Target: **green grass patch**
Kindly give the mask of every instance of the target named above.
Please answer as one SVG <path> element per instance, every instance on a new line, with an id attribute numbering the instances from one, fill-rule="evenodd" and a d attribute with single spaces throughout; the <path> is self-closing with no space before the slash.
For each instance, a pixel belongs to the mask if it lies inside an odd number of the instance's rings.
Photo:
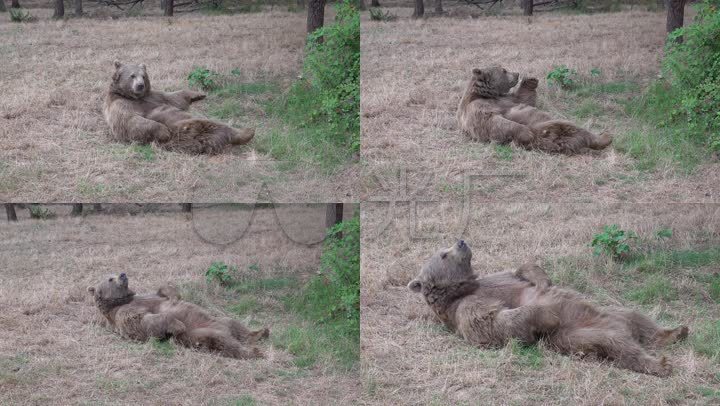
<path id="1" fill-rule="evenodd" d="M 511 146 L 507 145 L 495 144 L 494 148 L 495 156 L 497 159 L 502 160 L 511 161 L 513 157 L 513 150 Z"/>
<path id="2" fill-rule="evenodd" d="M 161 356 L 169 358 L 175 355 L 175 348 L 171 340 L 160 340 L 156 338 L 152 338 L 149 342 L 155 353 Z"/>
<path id="3" fill-rule="evenodd" d="M 629 81 L 620 81 L 616 82 L 606 82 L 602 83 L 590 82 L 584 83 L 573 91 L 577 96 L 586 97 L 604 95 L 613 95 L 638 92 L 639 86 L 637 83 Z"/>
<path id="4" fill-rule="evenodd" d="M 236 117 L 240 117 L 244 115 L 244 110 L 240 101 L 233 99 L 228 99 L 216 104 L 212 105 L 208 110 L 208 115 L 222 120 L 227 120 Z"/>
<path id="5" fill-rule="evenodd" d="M 666 272 L 682 269 L 695 269 L 717 263 L 720 263 L 720 248 L 715 247 L 705 250 L 684 250 L 662 251 L 656 251 L 638 255 L 627 261 L 626 265 L 641 273 Z"/>
<path id="6" fill-rule="evenodd" d="M 294 286 L 298 283 L 296 278 L 287 276 L 281 277 L 253 279 L 242 280 L 233 285 L 232 289 L 239 293 L 249 293 L 261 291 L 279 290 Z"/>
<path id="7" fill-rule="evenodd" d="M 227 307 L 227 310 L 232 313 L 241 316 L 250 313 L 252 313 L 260 309 L 260 305 L 255 297 L 241 297 L 238 301 L 231 305 Z"/>
<path id="8" fill-rule="evenodd" d="M 707 322 L 696 329 L 694 333 L 690 334 L 690 340 L 693 350 L 697 353 L 705 356 L 709 358 L 714 362 L 720 362 L 720 320 Z"/>
<path id="9" fill-rule="evenodd" d="M 543 355 L 540 349 L 537 345 L 526 345 L 515 339 L 511 339 L 508 343 L 506 348 L 513 354 L 513 364 L 523 368 L 540 369 L 543 365 Z"/>
<path id="10" fill-rule="evenodd" d="M 271 82 L 250 82 L 248 83 L 230 83 L 215 90 L 211 93 L 220 97 L 235 97 L 243 95 L 259 95 L 269 93 L 276 93 L 278 90 L 278 84 Z"/>
<path id="11" fill-rule="evenodd" d="M 132 146 L 132 150 L 135 156 L 136 157 L 141 160 L 150 162 L 155 161 L 156 157 L 155 151 L 153 149 L 151 145 L 142 145 L 136 144 Z"/>
<path id="12" fill-rule="evenodd" d="M 678 294 L 677 290 L 673 285 L 670 279 L 661 275 L 654 274 L 649 276 L 642 286 L 638 288 L 629 291 L 627 295 L 628 299 L 632 300 L 640 304 L 651 304 L 660 301 L 671 301 L 677 298 Z"/>
<path id="13" fill-rule="evenodd" d="M 572 114 L 580 118 L 585 118 L 601 116 L 604 112 L 603 108 L 596 101 L 592 99 L 588 99 L 583 102 L 577 108 L 573 110 Z"/>

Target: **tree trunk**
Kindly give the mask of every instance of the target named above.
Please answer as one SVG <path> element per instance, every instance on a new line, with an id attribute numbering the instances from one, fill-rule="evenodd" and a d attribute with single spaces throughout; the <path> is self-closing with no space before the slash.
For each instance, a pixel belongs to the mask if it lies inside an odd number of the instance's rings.
<path id="1" fill-rule="evenodd" d="M 4 205 L 6 210 L 7 218 L 8 221 L 17 221 L 17 216 L 15 211 L 14 204 L 10 203 L 5 203 Z"/>
<path id="2" fill-rule="evenodd" d="M 343 220 L 343 203 L 328 203 L 326 209 L 326 228 L 330 228 L 339 223 Z"/>
<path id="3" fill-rule="evenodd" d="M 93 204 L 93 210 L 96 212 L 101 212 L 102 210 L 102 204 L 98 203 L 99 204 Z"/>
<path id="4" fill-rule="evenodd" d="M 534 1 L 532 0 L 522 0 L 523 13 L 525 16 L 529 16 L 533 15 L 533 11 Z"/>
<path id="5" fill-rule="evenodd" d="M 359 0 L 359 9 L 362 10 L 366 10 L 367 8 L 365 0 Z"/>
<path id="6" fill-rule="evenodd" d="M 6 12 L 7 10 L 5 5 L 4 0 L 0 0 L 0 12 Z"/>
<path id="7" fill-rule="evenodd" d="M 665 4 L 666 0 L 656 0 L 656 6 L 658 10 L 664 10 L 665 8 Z"/>
<path id="8" fill-rule="evenodd" d="M 424 4 L 423 0 L 415 0 L 415 6 L 414 11 L 412 17 L 415 18 L 422 18 L 424 15 Z"/>
<path id="9" fill-rule="evenodd" d="M 82 214 L 83 208 L 83 204 L 81 203 L 75 203 L 77 204 L 72 204 L 72 207 L 71 216 L 81 216 Z"/>
<path id="10" fill-rule="evenodd" d="M 75 1 L 74 3 L 75 9 L 74 13 L 76 17 L 81 17 L 83 14 L 83 5 L 82 0 L 73 0 Z"/>
<path id="11" fill-rule="evenodd" d="M 19 0 L 12 0 L 11 4 L 11 8 L 21 8 L 20 3 L 19 5 Z"/>
<path id="12" fill-rule="evenodd" d="M 324 16 L 325 0 L 309 0 L 308 4 L 307 27 L 307 33 L 311 33 L 323 26 L 324 22 Z"/>
<path id="13" fill-rule="evenodd" d="M 54 18 L 58 19 L 59 18 L 63 18 L 64 16 L 64 1 L 62 0 L 55 0 L 55 7 L 53 17 Z"/>
<path id="14" fill-rule="evenodd" d="M 443 12 L 442 4 L 442 0 L 435 0 L 435 13 L 438 14 L 442 14 Z"/>
<path id="15" fill-rule="evenodd" d="M 173 16 L 174 10 L 174 0 L 165 0 L 164 16 Z"/>
<path id="16" fill-rule="evenodd" d="M 296 5 L 300 8 L 305 8 L 305 0 L 296 0 Z"/>
<path id="17" fill-rule="evenodd" d="M 371 6 L 374 7 L 379 7 L 381 6 L 378 0 L 371 0 Z"/>
<path id="18" fill-rule="evenodd" d="M 192 212 L 192 203 L 183 203 L 181 204 L 182 208 L 182 212 L 188 213 Z"/>
<path id="19" fill-rule="evenodd" d="M 684 18 L 684 9 L 686 0 L 669 0 L 667 6 L 667 11 L 666 30 L 669 35 L 674 30 L 683 26 Z M 683 41 L 682 37 L 678 37 L 676 41 L 681 43 Z"/>

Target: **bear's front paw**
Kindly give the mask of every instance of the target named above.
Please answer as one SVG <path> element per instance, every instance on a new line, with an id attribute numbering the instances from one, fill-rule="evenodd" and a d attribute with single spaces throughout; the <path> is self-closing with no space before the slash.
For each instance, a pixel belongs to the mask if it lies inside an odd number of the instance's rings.
<path id="1" fill-rule="evenodd" d="M 539 83 L 538 79 L 534 78 L 525 78 L 521 83 L 520 87 L 530 90 L 534 90 L 537 89 Z"/>

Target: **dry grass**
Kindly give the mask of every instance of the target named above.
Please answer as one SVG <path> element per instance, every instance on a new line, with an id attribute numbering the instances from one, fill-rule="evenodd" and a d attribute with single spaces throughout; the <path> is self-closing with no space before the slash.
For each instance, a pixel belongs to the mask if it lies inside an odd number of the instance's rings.
<path id="1" fill-rule="evenodd" d="M 235 147 L 216 157 L 193 156 L 159 150 L 149 151 L 110 141 L 107 126 L 102 116 L 101 105 L 113 71 L 112 60 L 146 63 L 154 89 L 170 91 L 188 87 L 186 78 L 193 68 L 202 66 L 229 76 L 234 68 L 242 73 L 237 79 L 245 83 L 274 83 L 283 92 L 297 76 L 301 67 L 305 33 L 305 14 L 277 10 L 227 16 L 179 15 L 171 19 L 159 17 L 129 17 L 118 19 L 70 19 L 53 22 L 50 9 L 30 8 L 39 21 L 26 24 L 11 24 L 7 13 L 0 14 L 0 85 L 3 90 L 0 114 L 0 200 L 11 201 L 224 201 L 350 201 L 356 196 L 357 165 L 349 162 L 329 176 L 303 165 L 293 170 L 280 170 L 272 159 L 250 147 Z M 237 126 L 255 126 L 259 139 L 282 125 L 264 115 L 262 97 L 243 96 L 240 107 L 246 114 L 231 123 Z M 221 100 L 212 95 L 207 100 L 196 104 L 195 113 L 205 114 Z"/>
<path id="2" fill-rule="evenodd" d="M 520 16 L 487 16 L 475 19 L 439 17 L 416 21 L 408 18 L 413 10 L 406 8 L 390 8 L 400 19 L 387 23 L 370 21 L 364 12 L 362 24 L 362 154 L 367 166 L 362 179 L 363 198 L 382 195 L 386 188 L 405 187 L 395 174 L 406 167 L 409 192 L 419 191 L 422 196 L 446 199 L 465 195 L 464 178 L 475 173 L 488 176 L 473 182 L 472 198 L 528 201 L 654 201 L 711 202 L 720 198 L 720 165 L 704 163 L 689 176 L 664 165 L 652 173 L 635 170 L 633 159 L 611 148 L 599 156 L 562 157 L 515 149 L 500 152 L 492 145 L 468 142 L 459 132 L 454 118 L 457 104 L 471 68 L 498 64 L 525 75 L 540 78 L 540 106 L 559 118 L 567 118 L 596 131 L 606 130 L 620 137 L 644 124 L 633 121 L 615 101 L 599 99 L 591 109 L 600 110 L 601 114 L 574 113 L 581 105 L 563 99 L 563 93 L 550 91 L 545 80 L 547 74 L 555 65 L 567 65 L 587 77 L 592 68 L 600 69 L 602 82 L 632 82 L 638 84 L 635 94 L 657 75 L 664 38 L 665 14 L 642 11 L 585 15 L 540 14 L 530 19 Z M 516 175 L 509 180 L 498 175 Z M 627 100 L 633 93 L 620 95 Z"/>
<path id="3" fill-rule="evenodd" d="M 417 209 L 419 222 L 413 223 L 408 207 L 400 207 L 394 216 L 388 214 L 387 205 L 363 204 L 363 238 L 361 282 L 363 400 L 369 404 L 581 404 L 710 404 L 718 400 L 710 393 L 720 387 L 720 366 L 693 351 L 691 342 L 681 343 L 664 351 L 676 369 L 674 375 L 665 379 L 620 370 L 598 362 L 578 360 L 556 354 L 545 348 L 523 352 L 511 347 L 499 350 L 478 350 L 450 333 L 430 317 L 430 311 L 421 296 L 412 293 L 405 286 L 418 272 L 424 261 L 438 248 L 448 246 L 458 238 L 464 238 L 473 248 L 473 268 L 480 274 L 512 269 L 526 261 L 536 261 L 545 267 L 556 284 L 580 290 L 599 303 L 628 306 L 642 311 L 668 326 L 687 323 L 693 335 L 702 324 L 720 318 L 720 304 L 708 296 L 708 286 L 697 281 L 720 270 L 720 263 L 716 262 L 697 268 L 682 268 L 662 273 L 678 291 L 678 300 L 653 300 L 651 305 L 640 306 L 626 295 L 649 277 L 641 272 L 594 256 L 589 245 L 592 235 L 601 231 L 602 225 L 616 223 L 639 234 L 643 245 L 666 250 L 698 250 L 720 246 L 720 208 L 716 205 L 558 204 L 489 203 L 470 207 L 468 218 L 463 216 L 460 204 L 427 204 Z M 673 237 L 664 243 L 654 239 L 655 231 L 667 227 L 673 230 Z M 396 219 L 378 238 L 377 233 L 387 217 Z"/>
<path id="4" fill-rule="evenodd" d="M 248 273 L 250 264 L 263 277 L 293 277 L 299 282 L 288 289 L 298 289 L 319 264 L 320 247 L 293 241 L 318 241 L 324 234 L 325 206 L 286 205 L 277 210 L 257 209 L 249 222 L 251 212 L 231 207 L 195 208 L 191 219 L 178 212 L 179 206 L 153 206 L 151 211 L 130 216 L 137 206 L 104 206 L 108 213 L 77 218 L 66 218 L 68 207 L 49 207 L 59 215 L 55 220 L 28 220 L 26 210 L 18 211 L 20 222 L 0 226 L 0 323 L 4 334 L 0 344 L 0 404 L 152 404 L 193 405 L 256 404 L 303 404 L 312 399 L 319 404 L 345 403 L 358 396 L 361 386 L 356 372 L 343 372 L 325 360 L 309 368 L 298 368 L 293 363 L 294 356 L 273 344 L 273 334 L 304 322 L 286 310 L 281 302 L 270 290 L 266 296 L 258 294 L 257 309 L 242 317 L 250 326 L 271 325 L 271 340 L 260 344 L 268 359 L 260 360 L 235 360 L 182 348 L 133 343 L 123 339 L 97 323 L 97 311 L 85 289 L 107 273 L 125 271 L 130 276 L 132 288 L 139 293 L 151 292 L 166 281 L 175 281 L 185 294 L 217 314 L 228 314 L 228 305 L 249 297 L 251 292 L 239 297 L 221 289 L 206 286 L 203 273 L 213 261 L 222 261 Z"/>

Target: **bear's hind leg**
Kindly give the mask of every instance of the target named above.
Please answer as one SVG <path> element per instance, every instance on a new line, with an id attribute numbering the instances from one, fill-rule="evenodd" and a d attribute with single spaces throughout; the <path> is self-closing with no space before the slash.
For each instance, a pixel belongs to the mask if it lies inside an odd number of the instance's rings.
<path id="1" fill-rule="evenodd" d="M 259 330 L 253 331 L 245 327 L 240 321 L 228 317 L 220 319 L 220 322 L 228 327 L 233 337 L 241 341 L 245 341 L 250 343 L 254 343 L 262 339 L 269 337 L 269 328 L 263 328 Z"/>
<path id="2" fill-rule="evenodd" d="M 551 336 L 550 342 L 559 352 L 569 354 L 583 353 L 587 354 L 591 353 L 610 360 L 618 367 L 642 373 L 665 377 L 671 375 L 672 369 L 664 357 L 657 358 L 650 355 L 628 334 L 618 331 L 616 326 L 583 327 L 579 328 L 570 326 Z"/>
<path id="3" fill-rule="evenodd" d="M 666 329 L 660 326 L 651 319 L 638 311 L 620 308 L 611 308 L 607 311 L 612 314 L 619 315 L 625 322 L 632 333 L 633 337 L 642 345 L 649 348 L 661 348 L 670 344 L 683 340 L 687 337 L 689 331 L 686 326 L 682 326 L 672 329 Z"/>
<path id="4" fill-rule="evenodd" d="M 263 358 L 262 352 L 257 347 L 247 347 L 235 338 L 215 329 L 207 328 L 198 328 L 188 332 L 185 340 L 183 340 L 183 344 L 196 348 L 201 348 L 210 351 L 218 352 L 223 356 L 240 359 L 246 359 Z"/>

